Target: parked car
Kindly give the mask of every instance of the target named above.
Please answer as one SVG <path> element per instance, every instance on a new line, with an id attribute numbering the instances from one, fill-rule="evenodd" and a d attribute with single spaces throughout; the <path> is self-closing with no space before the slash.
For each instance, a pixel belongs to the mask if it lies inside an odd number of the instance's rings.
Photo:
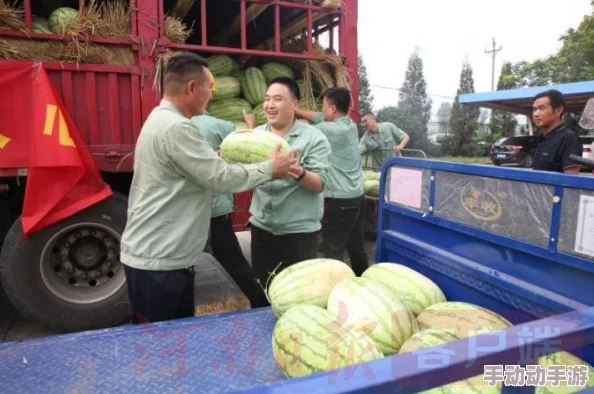
<path id="1" fill-rule="evenodd" d="M 515 136 L 513 137 L 506 137 L 497 141 L 492 145 L 490 157 L 493 164 L 498 165 L 506 164 L 517 165 L 524 167 L 530 168 L 532 167 L 533 155 L 538 144 L 538 136 Z"/>

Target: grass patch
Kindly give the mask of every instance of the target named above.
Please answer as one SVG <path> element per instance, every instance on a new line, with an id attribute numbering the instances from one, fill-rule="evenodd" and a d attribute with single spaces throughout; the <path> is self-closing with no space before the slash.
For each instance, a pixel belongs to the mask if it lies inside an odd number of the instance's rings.
<path id="1" fill-rule="evenodd" d="M 443 161 L 455 162 L 459 163 L 482 164 L 492 164 L 492 163 L 489 157 L 472 157 L 456 156 L 458 157 L 450 156 L 446 156 L 442 157 L 430 158 L 428 159 Z"/>

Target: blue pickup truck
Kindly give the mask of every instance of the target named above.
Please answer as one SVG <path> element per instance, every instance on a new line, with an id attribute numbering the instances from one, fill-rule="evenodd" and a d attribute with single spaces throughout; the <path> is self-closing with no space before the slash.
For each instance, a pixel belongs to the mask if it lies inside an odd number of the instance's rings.
<path id="1" fill-rule="evenodd" d="M 443 291 L 448 300 L 470 302 L 497 312 L 515 325 L 505 330 L 468 338 L 425 350 L 442 356 L 440 363 L 420 362 L 419 354 L 407 353 L 342 369 L 295 379 L 288 379 L 278 367 L 272 355 L 271 337 L 276 318 L 269 308 L 264 308 L 140 326 L 128 326 L 0 344 L 0 386 L 3 393 L 59 392 L 64 393 L 209 393 L 236 392 L 261 393 L 411 393 L 482 374 L 485 365 L 536 365 L 537 348 L 547 353 L 567 350 L 592 365 L 594 360 L 594 183 L 590 178 L 517 169 L 447 163 L 420 159 L 393 158 L 383 166 L 378 211 L 376 261 L 404 264 L 432 279 Z M 535 387 L 505 385 L 502 392 L 534 392 Z M 594 389 L 575 387 L 576 391 L 593 393 Z"/>

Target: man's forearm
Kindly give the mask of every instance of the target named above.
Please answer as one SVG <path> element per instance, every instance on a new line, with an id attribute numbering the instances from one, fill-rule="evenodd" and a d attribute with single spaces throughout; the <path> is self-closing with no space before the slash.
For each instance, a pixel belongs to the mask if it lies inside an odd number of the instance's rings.
<path id="1" fill-rule="evenodd" d="M 567 167 L 563 169 L 564 173 L 573 174 L 579 174 L 580 172 L 580 166 L 570 166 L 572 167 Z"/>
<path id="2" fill-rule="evenodd" d="M 410 140 L 410 138 L 407 134 L 402 140 L 400 144 L 399 143 L 398 148 L 403 149 L 405 148 Z"/>
<path id="3" fill-rule="evenodd" d="M 298 109 L 296 112 L 296 116 L 301 119 L 304 119 L 308 121 L 313 123 L 315 119 L 316 115 L 316 112 L 302 109 Z"/>
<path id="4" fill-rule="evenodd" d="M 323 184 L 322 179 L 320 175 L 314 172 L 310 171 L 306 171 L 305 175 L 299 182 L 301 187 L 310 191 L 317 193 L 323 192 Z"/>

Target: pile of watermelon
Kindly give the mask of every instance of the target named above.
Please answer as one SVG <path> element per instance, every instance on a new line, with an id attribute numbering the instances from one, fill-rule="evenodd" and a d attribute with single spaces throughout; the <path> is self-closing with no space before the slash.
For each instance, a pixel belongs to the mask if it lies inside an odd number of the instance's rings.
<path id="1" fill-rule="evenodd" d="M 381 174 L 378 172 L 366 170 L 363 173 L 363 181 L 364 191 L 365 195 L 372 197 L 379 197 L 379 187 Z"/>
<path id="2" fill-rule="evenodd" d="M 238 128 L 246 128 L 243 117 L 243 110 L 255 114 L 257 126 L 267 123 L 263 109 L 263 105 L 268 83 L 273 79 L 279 77 L 287 77 L 295 80 L 303 91 L 304 81 L 296 78 L 296 71 L 284 64 L 276 62 L 270 62 L 258 67 L 252 65 L 241 69 L 239 62 L 227 55 L 215 55 L 206 59 L 215 78 L 217 91 L 213 92 L 213 102 L 209 110 L 211 115 L 230 122 Z M 302 107 L 313 110 L 321 108 L 321 102 L 311 103 L 302 101 Z"/>
<path id="3" fill-rule="evenodd" d="M 343 262 L 330 259 L 314 259 L 301 262 L 285 269 L 273 277 L 267 290 L 267 295 L 273 311 L 278 318 L 273 330 L 272 348 L 275 361 L 288 378 L 293 378 L 328 371 L 407 352 L 412 352 L 481 334 L 505 329 L 512 326 L 511 322 L 493 311 L 471 303 L 448 301 L 439 286 L 429 278 L 412 269 L 398 263 L 377 263 L 371 266 L 359 277 Z M 426 391 L 428 393 L 502 393 L 502 385 L 490 387 L 481 374 L 456 382 Z M 594 386 L 594 369 L 582 360 L 567 352 L 562 351 L 539 359 L 540 365 L 585 365 L 589 367 L 589 387 Z M 554 386 L 548 381 L 547 386 L 535 388 L 537 393 L 553 392 L 562 393 L 577 391 L 578 387 Z"/>

